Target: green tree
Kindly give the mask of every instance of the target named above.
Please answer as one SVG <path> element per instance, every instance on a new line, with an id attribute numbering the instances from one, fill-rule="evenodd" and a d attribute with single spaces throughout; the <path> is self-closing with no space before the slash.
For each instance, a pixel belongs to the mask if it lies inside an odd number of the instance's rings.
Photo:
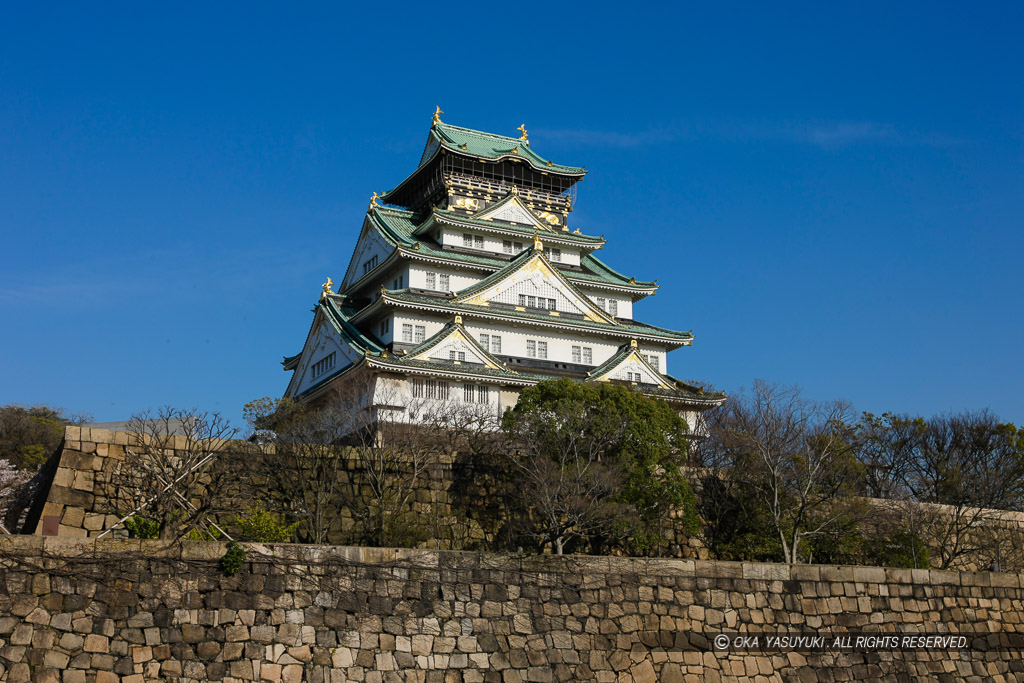
<path id="1" fill-rule="evenodd" d="M 687 452 L 687 423 L 665 402 L 647 397 L 626 387 L 609 384 L 582 384 L 564 378 L 524 389 L 515 408 L 505 413 L 504 428 L 509 437 L 519 483 L 530 491 L 530 508 L 525 511 L 526 527 L 559 554 L 575 543 L 585 543 L 595 551 L 605 544 L 620 544 L 630 552 L 653 555 L 664 550 L 669 519 L 681 514 L 682 530 L 694 534 L 698 526 L 693 493 L 682 472 Z"/>
<path id="2" fill-rule="evenodd" d="M 61 409 L 56 409 L 45 406 L 22 406 L 13 404 L 0 407 L 0 460 L 7 460 L 23 471 L 34 471 L 54 453 L 63 438 L 65 426 L 80 423 L 84 420 L 84 416 L 73 416 Z"/>

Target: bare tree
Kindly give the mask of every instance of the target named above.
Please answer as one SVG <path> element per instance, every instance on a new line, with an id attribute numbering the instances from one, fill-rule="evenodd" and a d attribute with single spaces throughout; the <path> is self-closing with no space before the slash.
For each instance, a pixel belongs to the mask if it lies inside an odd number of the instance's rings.
<path id="1" fill-rule="evenodd" d="M 117 513 L 123 516 L 119 523 L 147 521 L 147 531 L 164 539 L 179 539 L 196 530 L 209 532 L 211 528 L 223 535 L 223 529 L 217 522 L 217 515 L 235 511 L 237 475 L 241 446 L 230 441 L 237 432 L 217 413 L 178 410 L 165 406 L 154 415 L 148 412 L 134 415 L 129 425 L 132 441 L 125 449 L 125 457 L 110 478 L 110 500 Z"/>
<path id="2" fill-rule="evenodd" d="M 750 392 L 733 396 L 721 417 L 714 425 L 709 442 L 701 447 L 715 452 L 717 460 L 728 462 L 728 475 L 754 492 L 766 508 L 786 562 L 796 563 L 800 560 L 802 543 L 809 538 L 827 533 L 837 525 L 848 522 L 851 509 L 842 503 L 859 485 L 863 469 L 855 459 L 851 442 L 850 405 L 839 401 L 820 403 L 804 400 L 797 389 L 756 381 Z"/>

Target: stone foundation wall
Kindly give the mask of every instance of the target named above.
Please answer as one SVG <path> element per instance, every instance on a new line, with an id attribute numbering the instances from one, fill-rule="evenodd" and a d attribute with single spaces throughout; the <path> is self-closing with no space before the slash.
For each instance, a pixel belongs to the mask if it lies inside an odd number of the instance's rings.
<path id="1" fill-rule="evenodd" d="M 217 566 L 226 545 L 193 541 L 174 547 L 159 542 L 9 536 L 0 542 L 0 680 L 137 683 L 158 678 L 180 681 L 447 682 L 652 681 L 787 680 L 935 680 L 1010 681 L 1024 677 L 1021 642 L 999 649 L 980 636 L 996 632 L 1019 640 L 1023 632 L 1024 592 L 1020 575 L 643 559 L 498 555 L 464 552 L 305 546 L 247 546 L 248 557 L 236 574 L 227 577 Z M 961 649 L 899 650 L 876 648 L 834 652 L 716 650 L 707 641 L 720 631 L 753 634 L 767 629 L 822 633 L 856 631 L 894 634 L 956 632 L 968 634 L 969 645 Z"/>

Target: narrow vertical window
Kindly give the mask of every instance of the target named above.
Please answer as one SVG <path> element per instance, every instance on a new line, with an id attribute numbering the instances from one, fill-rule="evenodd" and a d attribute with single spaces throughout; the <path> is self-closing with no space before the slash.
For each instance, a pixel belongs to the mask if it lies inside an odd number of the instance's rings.
<path id="1" fill-rule="evenodd" d="M 503 240 L 503 252 L 507 254 L 513 254 L 513 242 L 510 240 Z"/>
<path id="2" fill-rule="evenodd" d="M 501 353 L 501 337 L 498 335 L 491 335 L 491 344 L 490 351 L 492 354 L 496 354 Z"/>
<path id="3" fill-rule="evenodd" d="M 597 306 L 601 308 L 603 311 L 606 307 L 606 299 L 603 297 L 596 297 L 595 301 L 596 301 Z"/>
<path id="4" fill-rule="evenodd" d="M 438 398 L 441 400 L 449 400 L 449 383 L 443 381 L 438 383 Z"/>
<path id="5" fill-rule="evenodd" d="M 474 238 L 474 247 L 477 249 L 484 249 L 484 238 L 477 234 Z"/>
<path id="6" fill-rule="evenodd" d="M 463 246 L 467 248 L 473 248 L 473 236 L 469 234 L 462 234 L 463 240 Z"/>
<path id="7" fill-rule="evenodd" d="M 436 290 L 436 272 L 426 272 L 426 289 L 431 290 Z"/>
<path id="8" fill-rule="evenodd" d="M 416 324 L 415 328 L 414 343 L 422 343 L 425 338 L 425 326 L 417 325 Z"/>
<path id="9" fill-rule="evenodd" d="M 414 379 L 412 382 L 412 393 L 414 398 L 423 398 L 424 394 L 424 388 L 422 379 Z"/>
<path id="10" fill-rule="evenodd" d="M 519 294 L 518 297 L 519 306 L 526 307 L 527 303 L 526 295 L 522 294 Z"/>
<path id="11" fill-rule="evenodd" d="M 532 340 L 526 340 L 527 355 L 528 357 L 535 358 L 537 355 L 536 341 Z"/>
<path id="12" fill-rule="evenodd" d="M 653 354 L 648 358 L 648 362 L 652 365 L 653 369 L 660 372 L 659 365 L 659 357 Z"/>
<path id="13" fill-rule="evenodd" d="M 478 386 L 478 403 L 488 403 L 489 397 L 489 386 Z"/>
<path id="14" fill-rule="evenodd" d="M 579 346 L 573 345 L 571 349 L 572 358 L 572 362 L 577 363 L 581 363 L 581 347 Z"/>
<path id="15" fill-rule="evenodd" d="M 515 242 L 514 245 L 514 249 L 517 254 L 523 250 L 523 243 L 521 242 Z"/>
<path id="16" fill-rule="evenodd" d="M 404 342 L 411 343 L 413 340 L 413 326 L 410 324 L 402 324 L 402 341 Z"/>
<path id="17" fill-rule="evenodd" d="M 528 295 L 527 298 L 527 307 L 534 308 L 536 308 L 536 298 L 537 297 Z"/>
<path id="18" fill-rule="evenodd" d="M 537 343 L 537 357 L 541 359 L 547 359 L 547 342 L 539 341 Z"/>
<path id="19" fill-rule="evenodd" d="M 449 292 L 450 290 L 450 276 L 447 274 L 440 274 L 440 291 Z"/>
<path id="20" fill-rule="evenodd" d="M 489 339 L 490 339 L 488 334 L 479 334 L 479 342 L 482 347 L 485 351 L 489 351 Z"/>
<path id="21" fill-rule="evenodd" d="M 468 385 L 464 385 L 464 401 L 469 402 L 473 402 L 475 399 L 475 390 L 473 385 L 466 384 Z"/>
<path id="22" fill-rule="evenodd" d="M 608 313 L 615 318 L 618 314 L 618 300 L 612 299 L 608 299 Z"/>
<path id="23" fill-rule="evenodd" d="M 592 347 L 583 347 L 583 363 L 588 365 L 592 364 Z"/>

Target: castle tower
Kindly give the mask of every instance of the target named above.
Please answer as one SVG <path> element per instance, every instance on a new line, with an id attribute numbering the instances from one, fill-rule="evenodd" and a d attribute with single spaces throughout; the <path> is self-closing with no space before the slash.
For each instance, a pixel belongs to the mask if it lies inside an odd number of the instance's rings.
<path id="1" fill-rule="evenodd" d="M 605 246 L 605 239 L 569 229 L 576 184 L 587 174 L 584 168 L 557 164 L 534 153 L 524 125 L 518 138 L 486 133 L 443 123 L 437 110 L 418 167 L 395 188 L 371 200 L 348 267 L 336 294 L 329 279 L 314 310 L 313 323 L 301 353 L 284 359 L 284 369 L 294 372 L 284 396 L 306 402 L 322 401 L 333 389 L 358 381 L 371 388 L 365 406 L 372 411 L 400 411 L 415 402 L 458 401 L 500 413 L 515 404 L 519 390 L 543 380 L 568 377 L 578 381 L 622 383 L 669 402 L 687 419 L 693 433 L 702 432 L 701 411 L 722 404 L 725 396 L 681 382 L 668 374 L 667 352 L 692 344 L 693 335 L 636 321 L 633 306 L 659 289 L 654 281 L 639 281 L 615 271 L 593 255 Z M 386 380 L 390 394 L 384 401 L 378 389 Z"/>

